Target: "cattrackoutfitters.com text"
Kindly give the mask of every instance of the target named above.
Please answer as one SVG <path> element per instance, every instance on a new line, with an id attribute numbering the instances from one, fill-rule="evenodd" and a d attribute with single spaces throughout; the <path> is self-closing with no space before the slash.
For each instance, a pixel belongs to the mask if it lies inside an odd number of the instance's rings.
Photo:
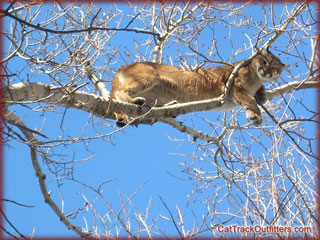
<path id="1" fill-rule="evenodd" d="M 233 225 L 227 226 L 219 225 L 217 229 L 219 233 L 311 233 L 311 227 L 293 227 L 273 226 L 258 226 L 260 225 L 252 226 L 241 226 Z"/>

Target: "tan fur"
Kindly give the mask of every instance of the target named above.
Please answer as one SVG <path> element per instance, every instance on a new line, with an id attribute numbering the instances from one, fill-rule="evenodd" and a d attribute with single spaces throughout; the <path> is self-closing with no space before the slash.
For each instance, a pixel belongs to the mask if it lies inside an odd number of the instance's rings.
<path id="1" fill-rule="evenodd" d="M 230 65 L 226 65 L 210 68 L 206 68 L 190 71 L 186 71 L 174 66 L 159 64 L 148 62 L 138 62 L 122 67 L 117 73 L 113 81 L 111 98 L 118 100 L 142 105 L 146 104 L 151 107 L 154 106 L 161 106 L 175 102 L 181 103 L 208 99 L 217 97 L 224 93 L 225 89 L 225 85 L 234 67 Z M 288 65 L 282 64 L 280 60 L 266 49 L 263 49 L 260 54 L 253 58 L 249 64 L 239 69 L 238 74 L 231 88 L 230 94 L 227 98 L 224 105 L 219 109 L 212 109 L 220 111 L 229 110 L 239 105 L 243 106 L 246 110 L 246 116 L 255 124 L 261 124 L 261 114 L 257 105 L 257 101 L 264 103 L 266 99 L 263 82 L 267 81 L 270 82 L 278 79 L 282 71 L 288 68 Z M 128 122 L 128 117 L 120 113 L 114 113 L 116 117 L 118 126 L 122 126 Z"/>

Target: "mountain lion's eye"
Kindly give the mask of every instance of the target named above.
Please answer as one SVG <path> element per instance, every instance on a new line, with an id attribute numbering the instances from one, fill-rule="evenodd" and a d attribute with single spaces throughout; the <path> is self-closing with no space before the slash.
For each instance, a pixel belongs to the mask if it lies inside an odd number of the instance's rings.
<path id="1" fill-rule="evenodd" d="M 261 63 L 262 65 L 266 65 L 268 63 L 264 60 L 262 60 Z"/>
<path id="2" fill-rule="evenodd" d="M 278 74 L 279 74 L 279 72 L 277 68 L 273 67 L 272 68 L 273 73 Z"/>

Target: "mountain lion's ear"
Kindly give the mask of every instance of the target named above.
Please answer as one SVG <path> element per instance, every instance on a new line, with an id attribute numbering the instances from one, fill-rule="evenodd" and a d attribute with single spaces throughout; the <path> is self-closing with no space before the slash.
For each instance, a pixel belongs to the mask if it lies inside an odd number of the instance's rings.
<path id="1" fill-rule="evenodd" d="M 291 66 L 287 64 L 283 66 L 282 70 L 286 70 L 290 68 Z"/>

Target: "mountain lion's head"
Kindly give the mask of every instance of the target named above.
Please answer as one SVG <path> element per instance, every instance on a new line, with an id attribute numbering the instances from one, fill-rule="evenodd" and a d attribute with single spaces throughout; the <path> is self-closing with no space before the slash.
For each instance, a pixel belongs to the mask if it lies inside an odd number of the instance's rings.
<path id="1" fill-rule="evenodd" d="M 287 69 L 291 66 L 290 65 L 286 65 L 282 63 L 278 57 L 274 55 L 270 52 L 268 47 L 261 50 L 261 54 L 257 55 L 252 61 L 252 66 L 253 64 L 254 69 L 259 77 L 263 82 L 271 82 L 276 80 L 279 78 L 282 71 Z"/>

